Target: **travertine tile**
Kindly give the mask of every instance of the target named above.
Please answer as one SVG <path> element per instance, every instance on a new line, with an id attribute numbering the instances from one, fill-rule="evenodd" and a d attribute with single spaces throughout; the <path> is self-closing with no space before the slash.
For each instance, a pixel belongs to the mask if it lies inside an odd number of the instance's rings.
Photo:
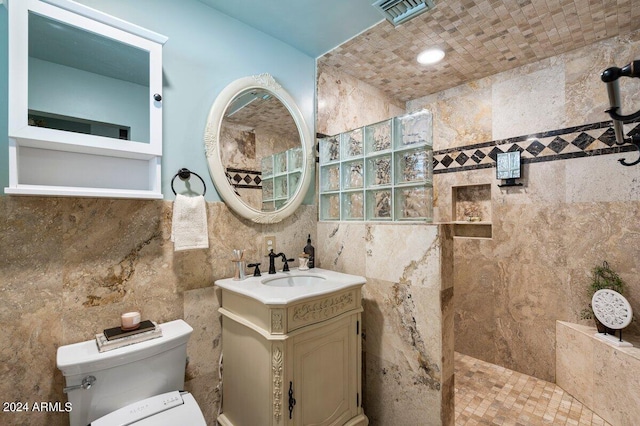
<path id="1" fill-rule="evenodd" d="M 612 346 L 604 344 L 595 344 L 593 354 L 594 364 L 594 382 L 593 409 L 604 418 L 615 424 L 623 425 L 636 423 L 640 417 L 640 366 L 640 349 L 632 348 L 622 351 Z M 601 395 L 607 395 L 607 398 L 602 398 Z M 633 356 L 628 353 L 633 352 Z"/>
<path id="2" fill-rule="evenodd" d="M 493 126 L 492 131 L 493 139 L 500 139 L 514 136 L 539 132 L 542 129 L 554 129 L 563 127 L 565 97 L 563 64 L 551 64 L 547 68 L 530 74 L 522 75 L 501 81 L 495 81 L 492 87 L 492 122 Z M 539 114 L 540 109 L 544 109 L 546 114 Z M 515 86 L 519 90 L 514 90 Z"/>
<path id="3" fill-rule="evenodd" d="M 221 319 L 218 313 L 220 305 L 220 295 L 218 289 L 211 287 L 189 290 L 184 293 L 184 320 L 194 328 L 192 335 L 187 346 L 188 362 L 186 367 L 185 388 L 192 393 L 197 401 L 206 401 L 206 404 L 199 404 L 208 424 L 214 424 L 222 395 L 219 363 L 222 350 L 221 327 Z"/>
<path id="4" fill-rule="evenodd" d="M 366 226 L 364 223 L 358 224 L 349 224 L 330 222 L 320 222 L 317 227 L 318 231 L 318 244 L 316 247 L 316 255 L 320 267 L 361 276 L 366 276 Z"/>
<path id="5" fill-rule="evenodd" d="M 550 335 L 553 331 L 553 319 L 561 318 L 578 320 L 581 309 L 588 303 L 585 291 L 591 267 L 607 259 L 630 285 L 629 297 L 634 305 L 638 303 L 635 294 L 638 260 L 630 255 L 638 245 L 636 222 L 627 219 L 637 215 L 638 169 L 621 167 L 616 160 L 620 157 L 634 159 L 637 153 L 632 153 L 526 164 L 523 168 L 522 188 L 497 189 L 492 169 L 439 174 L 435 176 L 436 211 L 441 220 L 450 220 L 450 186 L 474 183 L 492 183 L 493 241 L 458 243 L 456 249 L 456 297 L 460 296 L 456 317 L 456 339 L 459 349 L 524 371 L 532 365 L 550 365 L 543 377 L 552 379 L 554 358 L 551 346 L 527 350 L 537 354 L 538 360 L 531 364 L 522 353 L 525 346 L 549 343 L 542 334 Z M 558 87 L 564 81 L 565 100 L 554 116 L 547 107 L 531 115 L 531 123 L 543 117 L 540 130 L 551 130 L 561 117 L 561 126 L 576 126 L 605 119 L 608 102 L 599 74 L 605 67 L 638 54 L 637 35 L 601 41 L 554 58 L 487 77 L 491 85 L 506 81 L 515 81 L 530 74 L 543 75 L 545 68 L 562 70 L 561 75 L 548 80 L 548 87 Z M 624 110 L 637 109 L 637 80 L 623 81 Z M 490 108 L 503 107 L 521 92 L 523 87 L 516 85 L 510 94 L 505 86 L 504 96 L 492 100 Z M 540 334 L 537 338 L 516 323 L 529 320 L 530 315 L 542 316 L 545 320 L 528 329 Z M 439 148 L 456 147 L 457 141 L 442 140 Z M 447 98 L 449 90 L 442 94 L 432 95 L 424 100 Z M 510 136 L 523 133 L 524 126 L 518 126 Z M 628 334 L 637 334 L 637 325 L 630 325 Z M 473 94 L 455 90 L 473 100 Z M 532 265 L 522 269 L 515 264 Z M 434 127 L 438 126 L 439 117 L 435 117 Z M 498 316 L 500 320 L 492 321 L 490 316 Z M 449 116 L 442 116 L 448 126 Z M 508 309 L 498 309 L 507 302 Z M 482 121 L 477 127 L 487 126 Z M 478 290 L 489 291 L 490 296 Z M 479 144 L 483 139 L 471 141 Z"/>
<path id="6" fill-rule="evenodd" d="M 186 385 L 193 392 L 209 423 L 213 424 L 220 402 L 217 365 L 221 348 L 218 307 L 219 301 L 213 286 L 215 279 L 232 276 L 233 270 L 229 259 L 232 248 L 246 248 L 251 260 L 263 261 L 262 235 L 276 234 L 280 250 L 294 257 L 302 250 L 309 232 L 315 241 L 316 205 L 304 205 L 291 217 L 276 226 L 254 224 L 238 217 L 222 203 L 207 203 L 210 249 L 176 253 L 170 240 L 172 203 L 160 201 L 28 197 L 8 197 L 0 197 L 0 278 L 0 295 L 4 302 L 0 309 L 0 324 L 5 332 L 5 343 L 0 348 L 0 393 L 6 401 L 67 402 L 62 390 L 65 381 L 54 363 L 58 346 L 92 339 L 100 330 L 118 325 L 122 312 L 140 310 L 144 318 L 162 322 L 183 318 L 194 328 L 188 347 L 189 362 Z M 3 414 L 0 423 L 11 425 L 33 424 L 68 425 L 68 417 L 64 412 Z"/>
<path id="7" fill-rule="evenodd" d="M 593 403 L 594 389 L 594 379 L 593 370 L 594 366 L 593 351 L 593 341 L 574 329 L 566 326 L 565 323 L 558 321 L 556 325 L 556 383 L 569 393 L 579 399 L 589 407 L 594 407 Z M 582 328 L 587 329 L 591 332 L 594 327 L 580 326 Z"/>
<path id="8" fill-rule="evenodd" d="M 268 270 L 268 259 L 265 257 L 267 253 L 262 253 L 263 236 L 268 235 L 275 235 L 279 252 L 283 252 L 290 258 L 294 258 L 294 262 L 290 262 L 290 266 L 298 266 L 299 261 L 298 258 L 306 245 L 308 235 L 311 235 L 312 244 L 315 249 L 316 257 L 324 255 L 321 246 L 323 241 L 317 233 L 317 203 L 310 205 L 301 205 L 291 216 L 276 224 L 270 225 L 264 225 L 259 228 L 260 232 L 257 243 L 260 248 L 257 250 L 255 258 L 257 261 L 262 263 L 261 268 L 264 272 Z M 282 264 L 279 260 L 279 269 L 281 269 Z"/>
<path id="9" fill-rule="evenodd" d="M 320 223 L 318 227 L 319 239 L 326 242 L 322 249 L 328 252 L 321 257 L 331 262 L 331 269 L 342 268 L 346 271 L 361 270 L 367 281 L 363 289 L 363 347 L 366 366 L 364 379 L 364 407 L 373 424 L 416 424 L 417 419 L 428 419 L 426 424 L 452 424 L 453 371 L 452 358 L 443 355 L 445 350 L 453 352 L 451 292 L 452 271 L 441 272 L 442 247 L 445 248 L 447 259 L 451 260 L 452 248 L 451 236 L 448 228 L 434 225 L 394 225 L 384 224 Z M 400 238 L 407 244 L 397 245 Z M 398 267 L 388 268 L 395 261 Z M 398 392 L 405 396 L 398 400 Z"/>
<path id="10" fill-rule="evenodd" d="M 370 421 L 370 425 L 413 425 L 436 426 L 441 425 L 439 395 L 430 390 L 424 383 L 414 381 L 413 376 L 402 367 L 367 353 L 365 371 L 367 378 L 367 387 L 364 391 L 363 409 Z"/>
<path id="11" fill-rule="evenodd" d="M 460 426 L 485 424 L 530 426 L 531 425 L 611 425 L 562 389 L 554 384 L 467 356 L 456 351 L 455 358 L 455 425 Z"/>
<path id="12" fill-rule="evenodd" d="M 640 182 L 637 169 L 633 167 L 621 167 L 617 160 L 624 157 L 628 161 L 635 161 L 639 155 L 636 151 L 628 153 L 606 156 L 605 158 L 599 157 L 590 157 L 568 163 L 566 167 L 566 201 L 574 203 L 605 202 L 640 201 Z M 619 181 L 629 181 L 631 185 L 620 185 Z M 611 179 L 611 176 L 616 176 L 616 179 Z"/>
<path id="13" fill-rule="evenodd" d="M 637 30 L 640 13 L 632 0 L 622 0 L 612 4 L 585 0 L 572 0 L 496 3 L 490 0 L 477 0 L 470 4 L 458 0 L 440 3 L 432 10 L 396 27 L 385 21 L 376 25 L 319 58 L 319 66 L 339 68 L 344 72 L 377 88 L 388 96 L 407 101 L 512 69 L 588 46 L 598 41 L 618 36 L 624 39 Z M 447 55 L 444 61 L 428 67 L 419 64 L 415 59 L 418 52 L 434 45 L 444 49 Z M 634 55 L 624 55 L 615 56 L 632 59 Z"/>
<path id="14" fill-rule="evenodd" d="M 611 423 L 620 425 L 633 424 L 640 415 L 640 401 L 637 394 L 640 389 L 640 378 L 638 374 L 638 366 L 640 362 L 640 350 L 636 347 L 615 347 L 602 341 L 595 337 L 596 331 L 595 327 L 558 321 L 556 326 L 557 334 L 557 383 L 578 400 Z M 604 399 L 601 395 L 608 395 Z"/>
<path id="15" fill-rule="evenodd" d="M 433 123 L 433 144 L 434 150 L 463 146 L 475 143 L 479 140 L 492 140 L 491 79 L 485 78 L 432 95 L 411 100 L 407 102 L 407 111 L 415 111 L 422 109 L 427 109 L 437 118 Z"/>
<path id="16" fill-rule="evenodd" d="M 319 66 L 318 71 L 318 106 L 316 119 L 318 132 L 327 135 L 333 135 L 394 117 L 402 114 L 406 111 L 403 103 L 388 97 L 379 90 L 374 89 L 366 83 L 341 72 L 334 68 L 327 69 Z"/>
<path id="17" fill-rule="evenodd" d="M 366 224 L 366 276 L 388 281 L 401 282 L 413 279 L 412 284 L 418 286 L 425 286 L 436 285 L 440 289 L 440 253 L 438 237 L 438 229 L 436 225 Z M 402 240 L 402 244 L 397 243 Z"/>

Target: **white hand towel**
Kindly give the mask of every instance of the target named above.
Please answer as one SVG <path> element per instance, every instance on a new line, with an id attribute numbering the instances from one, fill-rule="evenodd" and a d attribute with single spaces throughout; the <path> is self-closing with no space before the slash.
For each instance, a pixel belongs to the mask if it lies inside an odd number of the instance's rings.
<path id="1" fill-rule="evenodd" d="M 188 197 L 177 193 L 173 208 L 171 240 L 174 242 L 174 251 L 208 248 L 208 234 L 206 210 L 206 204 L 203 196 Z"/>

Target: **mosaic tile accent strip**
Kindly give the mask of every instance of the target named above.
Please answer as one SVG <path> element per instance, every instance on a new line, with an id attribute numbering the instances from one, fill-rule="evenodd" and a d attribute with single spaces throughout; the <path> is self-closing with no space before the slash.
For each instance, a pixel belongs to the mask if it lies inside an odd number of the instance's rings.
<path id="1" fill-rule="evenodd" d="M 243 169 L 232 168 L 228 167 L 226 170 L 226 175 L 229 182 L 234 188 L 262 189 L 262 180 L 261 171 L 255 171 Z"/>
<path id="2" fill-rule="evenodd" d="M 433 173 L 438 174 L 495 167 L 497 154 L 507 152 L 520 151 L 522 164 L 578 158 L 592 156 L 622 153 L 636 150 L 635 146 L 628 144 L 616 146 L 612 120 L 596 123 L 505 139 L 487 142 L 460 147 L 433 151 Z M 630 135 L 640 134 L 640 125 L 637 121 L 631 124 L 625 124 L 625 134 Z"/>

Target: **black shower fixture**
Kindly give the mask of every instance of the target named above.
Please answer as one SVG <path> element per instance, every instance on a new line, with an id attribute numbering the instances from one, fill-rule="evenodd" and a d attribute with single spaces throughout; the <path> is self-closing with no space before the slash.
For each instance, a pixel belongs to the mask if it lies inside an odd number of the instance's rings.
<path id="1" fill-rule="evenodd" d="M 609 114 L 613 121 L 616 144 L 623 145 L 628 142 L 635 146 L 640 153 L 640 135 L 631 135 L 629 139 L 625 139 L 623 128 L 623 123 L 632 121 L 640 118 L 640 110 L 628 115 L 623 115 L 620 109 L 620 95 L 618 79 L 622 77 L 640 78 L 640 60 L 636 60 L 621 68 L 615 67 L 611 67 L 602 72 L 601 76 L 601 80 L 606 83 L 610 106 L 605 112 Z M 623 158 L 618 161 L 625 166 L 632 166 L 640 163 L 640 158 L 633 162 L 628 162 Z"/>

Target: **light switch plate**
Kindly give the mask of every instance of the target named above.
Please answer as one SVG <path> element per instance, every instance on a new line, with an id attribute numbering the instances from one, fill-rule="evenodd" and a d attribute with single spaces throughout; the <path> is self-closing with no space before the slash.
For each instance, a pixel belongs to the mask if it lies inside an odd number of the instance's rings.
<path id="1" fill-rule="evenodd" d="M 263 247 L 264 255 L 267 255 L 272 248 L 274 252 L 277 252 L 276 245 L 276 237 L 272 235 L 268 235 L 270 236 L 264 236 L 263 239 Z"/>

